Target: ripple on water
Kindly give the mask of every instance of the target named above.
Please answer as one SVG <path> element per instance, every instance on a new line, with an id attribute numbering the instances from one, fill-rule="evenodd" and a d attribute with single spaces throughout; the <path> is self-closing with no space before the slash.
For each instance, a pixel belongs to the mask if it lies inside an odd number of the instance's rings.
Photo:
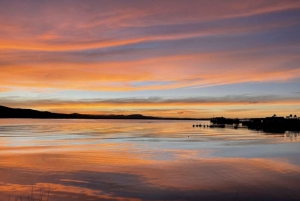
<path id="1" fill-rule="evenodd" d="M 6 200 L 8 195 L 28 195 L 33 185 L 37 194 L 39 188 L 50 189 L 51 200 L 129 200 L 232 200 L 239 190 L 238 199 L 243 200 L 297 200 L 300 195 L 300 184 L 299 144 L 296 133 L 288 133 L 277 135 L 265 135 L 264 133 L 245 129 L 219 128 L 192 128 L 194 122 L 186 121 L 83 120 L 2 120 L 0 122 L 0 200 Z M 208 124 L 208 122 L 198 122 L 202 124 Z"/>

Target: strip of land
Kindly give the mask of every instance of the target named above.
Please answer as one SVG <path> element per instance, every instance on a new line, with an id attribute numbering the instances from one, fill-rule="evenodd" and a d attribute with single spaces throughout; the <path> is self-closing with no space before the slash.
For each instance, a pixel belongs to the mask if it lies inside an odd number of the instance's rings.
<path id="1" fill-rule="evenodd" d="M 29 109 L 11 108 L 3 106 L 0 106 L 0 118 L 26 118 L 47 119 L 133 119 L 164 120 L 208 120 L 210 119 L 192 118 L 167 118 L 163 117 L 145 116 L 140 114 L 122 115 L 98 115 L 82 114 L 74 113 L 70 114 L 56 113 L 45 111 L 41 111 Z"/>
<path id="2" fill-rule="evenodd" d="M 286 117 L 278 117 L 275 115 L 271 117 L 259 118 L 253 118 L 241 120 L 239 119 L 230 119 L 222 117 L 216 117 L 211 119 L 211 122 L 214 124 L 210 126 L 213 127 L 225 127 L 225 124 L 230 124 L 234 125 L 234 128 L 239 128 L 240 124 L 247 127 L 248 128 L 254 130 L 261 130 L 268 133 L 283 133 L 287 131 L 300 131 L 300 118 L 299 118 L 295 115 L 296 116 L 291 115 Z"/>

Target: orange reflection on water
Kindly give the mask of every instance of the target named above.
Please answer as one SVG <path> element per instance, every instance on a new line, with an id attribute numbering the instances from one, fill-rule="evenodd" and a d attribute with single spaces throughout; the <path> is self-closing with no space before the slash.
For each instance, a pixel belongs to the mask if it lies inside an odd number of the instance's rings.
<path id="1" fill-rule="evenodd" d="M 231 200 L 237 190 L 241 190 L 240 200 L 253 199 L 252 195 L 277 200 L 281 197 L 292 198 L 299 196 L 300 166 L 296 161 L 294 153 L 299 150 L 297 141 L 289 143 L 284 137 L 267 136 L 246 130 L 222 129 L 193 129 L 190 122 L 148 123 L 127 121 L 115 123 L 117 121 L 101 123 L 94 121 L 63 121 L 57 124 L 57 120 L 46 122 L 40 120 L 33 124 L 29 122 L 22 124 L 15 124 L 15 128 L 22 128 L 22 132 L 11 132 L 11 137 L 6 136 L 0 146 L 1 153 L 0 168 L 0 197 L 27 195 L 30 191 L 32 185 L 37 190 L 50 188 L 51 200 L 148 200 L 183 200 L 187 198 L 198 200 L 202 198 L 208 200 Z M 275 146 L 280 152 L 274 151 Z M 5 128 L 5 133 L 10 129 Z"/>
<path id="2" fill-rule="evenodd" d="M 116 153 L 109 153 L 108 151 L 104 153 L 97 152 L 91 153 L 78 153 L 74 152 L 67 155 L 63 154 L 54 155 L 48 154 L 42 155 L 10 156 L 1 161 L 1 166 L 19 170 L 23 172 L 32 172 L 36 181 L 43 181 L 45 175 L 54 173 L 53 177 L 57 177 L 50 186 L 51 190 L 56 195 L 63 192 L 68 195 L 74 193 L 92 197 L 100 193 L 95 189 L 86 189 L 82 187 L 86 185 L 89 186 L 90 183 L 101 184 L 103 181 L 97 178 L 99 173 L 101 179 L 105 175 L 111 175 L 105 179 L 111 179 L 118 188 L 132 188 L 137 192 L 141 185 L 157 189 L 176 189 L 179 191 L 213 191 L 230 192 L 238 187 L 245 188 L 250 184 L 255 186 L 251 189 L 263 189 L 268 190 L 266 186 L 284 186 L 295 187 L 299 181 L 300 167 L 289 163 L 285 161 L 262 159 L 228 158 L 228 159 L 221 158 L 197 159 L 188 160 L 180 155 L 171 161 L 164 161 L 149 159 L 138 160 L 141 155 L 127 154 L 121 157 L 116 157 Z M 124 175 L 137 177 L 140 181 L 133 181 L 133 187 L 125 181 L 122 181 Z M 14 184 L 22 183 L 23 178 L 17 174 L 10 177 L 10 181 Z M 19 189 L 15 185 L 15 189 L 10 189 L 1 188 L 3 192 L 15 190 L 14 192 L 23 191 L 23 186 Z M 93 172 L 93 178 L 84 178 L 84 172 Z M 40 188 L 45 189 L 47 186 L 34 183 L 35 188 Z M 82 180 L 77 180 L 78 173 L 84 179 Z M 283 180 L 279 178 L 289 177 L 289 180 Z M 72 175 L 71 179 L 67 179 L 70 172 Z M 54 176 L 58 172 L 62 172 L 63 174 Z M 297 175 L 299 179 L 291 179 Z M 111 190 L 106 185 L 106 191 Z M 118 179 L 119 174 L 123 175 Z M 118 154 L 123 155 L 120 151 Z M 135 182 L 139 183 L 138 186 Z M 6 181 L 1 182 L 6 183 Z"/>

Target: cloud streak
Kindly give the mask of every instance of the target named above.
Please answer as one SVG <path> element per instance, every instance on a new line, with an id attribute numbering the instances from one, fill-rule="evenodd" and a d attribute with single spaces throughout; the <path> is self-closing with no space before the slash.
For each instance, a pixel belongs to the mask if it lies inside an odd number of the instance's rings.
<path id="1" fill-rule="evenodd" d="M 154 91 L 167 92 L 176 89 L 194 89 L 233 84 L 239 84 L 242 88 L 245 83 L 266 83 L 299 81 L 300 75 L 300 40 L 299 35 L 300 27 L 299 18 L 300 2 L 292 0 L 283 1 L 275 0 L 265 0 L 242 2 L 238 0 L 224 1 L 219 0 L 207 1 L 162 1 L 87 1 L 75 0 L 43 2 L 35 1 L 26 2 L 18 0 L 13 2 L 9 1 L 0 1 L 0 93 L 9 92 L 14 93 L 18 90 L 25 92 L 48 89 L 60 91 L 69 90 L 112 92 L 148 92 L 147 98 Z M 182 93 L 181 100 L 190 99 L 190 94 Z M 180 104 L 167 101 L 155 104 Z M 180 101 L 186 105 L 196 104 L 189 101 Z M 77 94 L 85 102 L 85 97 L 81 94 Z M 162 94 L 160 101 L 165 98 Z M 219 104 L 211 100 L 213 104 Z M 107 103 L 107 107 L 113 106 Z"/>
<path id="2" fill-rule="evenodd" d="M 296 62 L 300 59 L 298 55 L 278 55 L 276 51 L 262 57 L 258 55 L 259 51 L 253 52 L 246 51 L 242 53 L 231 52 L 227 53 L 215 53 L 159 57 L 148 59 L 142 59 L 134 61 L 123 61 L 76 63 L 72 62 L 72 58 L 76 58 L 75 54 L 65 61 L 60 57 L 62 55 L 55 56 L 59 61 L 57 62 L 49 61 L 46 55 L 40 54 L 40 61 L 35 61 L 29 55 L 29 59 L 24 53 L 22 64 L 16 64 L 13 69 L 10 64 L 3 64 L 1 68 L 3 73 L 0 74 L 2 85 L 24 87 L 44 87 L 62 89 L 74 89 L 114 91 L 167 89 L 187 87 L 200 87 L 253 81 L 257 82 L 276 81 L 287 81 L 291 79 L 300 77 L 300 72 Z M 145 82 L 145 84 L 135 85 L 136 82 Z M 14 63 L 13 58 L 21 58 L 17 55 L 10 60 Z M 3 63 L 8 57 L 3 56 Z M 170 83 L 162 85 L 159 83 Z M 41 61 L 44 65 L 39 65 Z"/>
<path id="3" fill-rule="evenodd" d="M 1 99 L 0 104 L 12 107 L 31 108 L 42 110 L 46 110 L 46 109 L 57 112 L 71 113 L 76 112 L 95 114 L 129 114 L 140 113 L 145 115 L 160 116 L 171 116 L 194 117 L 200 116 L 208 118 L 214 115 L 227 114 L 225 115 L 241 116 L 246 114 L 253 115 L 261 115 L 260 107 L 268 111 L 267 113 L 279 112 L 279 114 L 288 115 L 284 113 L 290 112 L 293 110 L 293 106 L 297 107 L 300 106 L 300 97 L 298 96 L 285 97 L 276 95 L 264 95 L 266 96 L 248 95 L 237 95 L 218 97 L 206 97 L 170 98 L 151 97 L 147 98 L 135 98 L 103 99 L 95 99 L 63 100 L 44 99 L 38 100 L 31 99 L 23 100 L 16 97 L 15 98 Z M 285 111 L 279 111 L 275 109 L 279 107 L 286 107 Z"/>

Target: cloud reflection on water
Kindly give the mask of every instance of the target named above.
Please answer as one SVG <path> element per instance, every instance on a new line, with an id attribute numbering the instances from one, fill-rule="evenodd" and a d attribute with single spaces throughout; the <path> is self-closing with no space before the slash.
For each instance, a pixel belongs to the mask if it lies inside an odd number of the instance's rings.
<path id="1" fill-rule="evenodd" d="M 239 189 L 239 200 L 295 200 L 299 197 L 300 165 L 292 162 L 297 159 L 296 154 L 299 150 L 297 141 L 291 142 L 283 137 L 279 139 L 246 130 L 237 131 L 228 129 L 223 130 L 203 129 L 193 130 L 190 122 L 171 122 L 146 124 L 129 121 L 119 123 L 119 127 L 109 134 L 83 133 L 96 127 L 107 128 L 115 127 L 115 122 L 97 123 L 84 121 L 80 126 L 78 121 L 58 125 L 41 121 L 39 126 L 29 126 L 27 132 L 31 131 L 35 137 L 26 136 L 29 138 L 27 146 L 13 146 L 12 142 L 21 136 L 7 137 L 2 137 L 0 148 L 1 152 L 0 169 L 0 198 L 5 201 L 8 195 L 16 196 L 21 195 L 25 196 L 29 193 L 32 185 L 37 190 L 50 188 L 51 194 L 51 200 L 182 200 L 232 200 Z M 57 133 L 42 133 L 40 129 L 47 125 L 61 131 Z M 264 142 L 259 145 L 252 143 L 242 145 L 235 145 L 234 143 L 245 142 L 252 138 Z M 15 133 L 10 129 L 0 132 L 0 136 Z M 199 139 L 203 133 L 203 139 L 198 141 L 195 134 Z M 270 155 L 276 148 L 280 150 Z M 147 139 L 156 139 L 156 141 L 147 141 Z M 110 134 L 110 138 L 102 136 Z M 146 129 L 147 133 L 139 132 Z M 251 152 L 246 157 L 245 152 Z M 262 149 L 257 149 L 258 145 Z M 118 134 L 121 138 L 117 138 Z"/>

